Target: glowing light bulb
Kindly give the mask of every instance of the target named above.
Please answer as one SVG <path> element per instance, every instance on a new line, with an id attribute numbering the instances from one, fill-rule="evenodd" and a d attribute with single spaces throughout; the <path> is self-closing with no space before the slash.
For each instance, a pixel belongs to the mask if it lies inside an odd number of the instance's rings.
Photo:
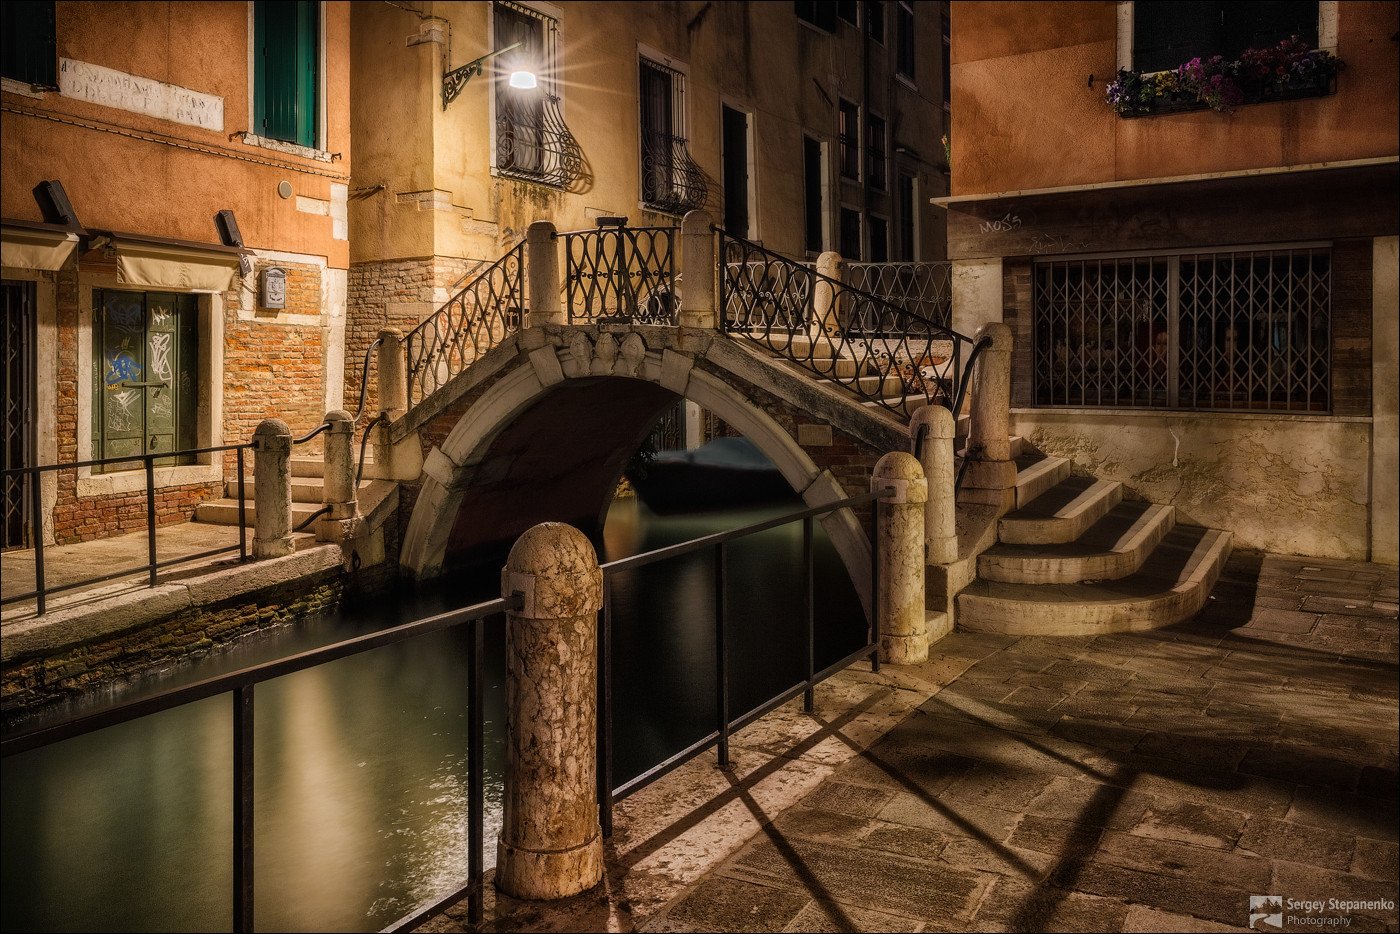
<path id="1" fill-rule="evenodd" d="M 524 70 L 512 71 L 509 77 L 509 84 L 512 88 L 521 89 L 535 89 L 537 86 L 537 80 L 536 75 L 532 72 Z"/>

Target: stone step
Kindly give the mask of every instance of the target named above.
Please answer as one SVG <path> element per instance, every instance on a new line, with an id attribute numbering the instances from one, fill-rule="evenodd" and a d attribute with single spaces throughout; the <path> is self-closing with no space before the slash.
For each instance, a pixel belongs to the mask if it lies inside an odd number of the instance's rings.
<path id="1" fill-rule="evenodd" d="M 865 376 L 857 378 L 840 381 L 839 385 L 855 390 L 867 396 L 879 396 L 882 398 L 903 399 L 904 382 L 899 378 L 894 376 Z"/>
<path id="2" fill-rule="evenodd" d="M 1175 525 L 1175 511 L 1173 506 L 1134 501 L 1119 503 L 1075 540 L 1064 544 L 1036 545 L 996 544 L 978 557 L 978 575 L 985 579 L 1012 583 L 1051 584 L 1118 579 L 1138 571 L 1148 556 Z"/>
<path id="3" fill-rule="evenodd" d="M 1017 508 L 1001 518 L 998 528 L 999 541 L 1010 544 L 1052 544 L 1073 542 L 1122 501 L 1122 483 L 1072 475 L 1037 496 L 1025 506 Z"/>
<path id="4" fill-rule="evenodd" d="M 324 460 L 319 456 L 298 455 L 290 458 L 290 469 L 293 477 L 310 477 L 319 478 L 324 476 Z"/>
<path id="5" fill-rule="evenodd" d="M 775 332 L 757 339 L 760 343 L 766 345 L 769 349 L 784 353 L 789 352 L 799 360 L 830 360 L 836 357 L 835 347 L 827 340 L 819 339 L 814 343 L 810 337 L 804 334 L 790 335 L 780 332 Z"/>
<path id="6" fill-rule="evenodd" d="M 859 403 L 866 408 L 894 414 L 906 419 L 910 417 L 914 411 L 923 406 L 928 404 L 928 400 L 921 394 L 917 395 L 900 396 L 896 395 L 882 398 L 884 401 L 864 400 Z"/>
<path id="7" fill-rule="evenodd" d="M 196 508 L 193 521 L 225 525 L 238 525 L 238 500 L 229 498 L 202 502 Z M 292 526 L 297 526 L 321 508 L 321 503 L 312 503 L 292 502 Z M 250 527 L 254 524 L 256 517 L 256 508 L 250 499 L 245 502 L 245 522 Z"/>
<path id="8" fill-rule="evenodd" d="M 1034 453 L 1024 453 L 1015 459 L 1017 471 L 1015 494 L 1015 509 L 1023 508 L 1045 492 L 1065 480 L 1070 474 L 1070 464 L 1068 459 Z"/>
<path id="9" fill-rule="evenodd" d="M 293 475 L 292 480 L 292 499 L 294 503 L 309 503 L 322 504 L 324 500 L 324 478 L 319 476 L 311 477 Z M 237 479 L 228 479 L 225 485 L 225 496 L 234 500 L 238 499 Z M 250 473 L 245 476 L 245 495 L 251 504 L 253 496 L 255 477 Z M 363 479 L 359 487 L 364 490 L 372 481 Z"/>
<path id="10" fill-rule="evenodd" d="M 1024 439 L 1018 435 L 1009 436 L 1010 452 L 1012 459 L 1020 459 L 1026 451 Z M 966 435 L 960 434 L 955 438 L 957 446 L 956 457 L 961 458 L 966 457 Z M 961 418 L 958 424 L 962 426 Z"/>
<path id="11" fill-rule="evenodd" d="M 1178 623 L 1194 615 L 1203 606 L 1231 550 L 1232 536 L 1226 531 L 1177 525 L 1163 539 L 1137 571 L 1118 580 L 1054 584 L 1010 583 L 979 578 L 956 597 L 958 629 L 1015 636 L 1086 636 L 1151 629 Z"/>

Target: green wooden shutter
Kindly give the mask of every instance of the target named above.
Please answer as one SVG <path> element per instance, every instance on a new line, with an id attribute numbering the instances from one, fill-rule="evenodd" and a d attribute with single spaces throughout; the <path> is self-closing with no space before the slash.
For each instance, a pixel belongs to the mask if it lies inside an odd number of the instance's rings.
<path id="1" fill-rule="evenodd" d="M 296 143 L 317 148 L 319 64 L 319 2 L 315 0 L 267 0 L 255 4 L 255 119 L 258 135 Z"/>
<path id="2" fill-rule="evenodd" d="M 4 77 L 42 87 L 53 88 L 57 86 L 56 79 L 55 14 L 53 0 L 6 0 L 0 7 L 0 72 Z"/>

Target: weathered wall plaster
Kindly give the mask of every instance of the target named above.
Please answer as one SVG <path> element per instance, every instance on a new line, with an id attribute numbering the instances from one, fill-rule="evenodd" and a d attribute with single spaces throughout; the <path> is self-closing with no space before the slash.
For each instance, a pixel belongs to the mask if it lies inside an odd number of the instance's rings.
<path id="1" fill-rule="evenodd" d="M 1397 454 L 1397 383 L 1400 379 L 1397 363 L 1397 347 L 1400 343 L 1400 304 L 1397 294 L 1397 244 L 1400 238 L 1389 236 L 1375 239 L 1373 245 L 1372 343 L 1373 365 L 1372 392 L 1374 445 L 1371 454 L 1372 501 L 1371 506 L 1371 560 L 1394 565 L 1400 562 L 1400 547 L 1397 543 L 1397 511 L 1400 507 L 1400 466 Z"/>
<path id="2" fill-rule="evenodd" d="M 1236 546 L 1278 553 L 1365 560 L 1370 556 L 1371 420 L 1300 416 L 1284 417 L 1012 409 L 1013 430 L 1039 451 L 1071 459 L 1077 471 L 1124 483 L 1130 496 L 1177 506 L 1177 521 L 1233 531 Z"/>

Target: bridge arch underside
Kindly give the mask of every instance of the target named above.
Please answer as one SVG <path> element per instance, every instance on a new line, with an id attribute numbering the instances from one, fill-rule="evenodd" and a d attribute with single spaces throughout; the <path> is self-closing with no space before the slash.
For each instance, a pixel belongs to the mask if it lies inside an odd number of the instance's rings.
<path id="1" fill-rule="evenodd" d="M 776 464 L 794 490 L 813 505 L 849 496 L 837 483 L 813 484 L 818 468 L 793 438 L 767 414 L 737 393 L 677 392 L 640 377 L 603 376 L 571 378 L 522 393 L 505 378 L 464 411 L 434 457 L 443 468 L 427 470 L 405 533 L 401 565 L 417 579 L 431 578 L 450 568 L 497 556 L 525 530 L 542 521 L 565 521 L 589 533 L 599 530 L 623 470 L 665 408 L 689 397 L 740 431 Z M 864 530 L 848 509 L 820 520 L 849 573 L 868 616 L 870 604 L 870 547 Z"/>

